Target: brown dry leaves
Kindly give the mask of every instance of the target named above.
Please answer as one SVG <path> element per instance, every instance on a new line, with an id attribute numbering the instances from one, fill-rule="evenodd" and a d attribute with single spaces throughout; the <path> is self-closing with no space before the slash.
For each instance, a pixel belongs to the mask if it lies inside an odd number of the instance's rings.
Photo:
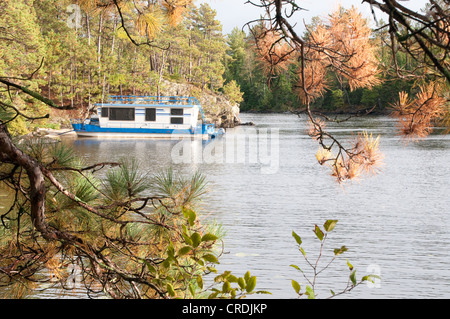
<path id="1" fill-rule="evenodd" d="M 165 8 L 168 21 L 171 26 L 175 26 L 179 24 L 183 18 L 183 15 L 186 9 L 186 7 L 192 3 L 192 0 L 164 0 L 160 2 L 162 2 L 162 6 Z"/>
<path id="2" fill-rule="evenodd" d="M 378 172 L 382 163 L 383 156 L 379 149 L 379 137 L 375 138 L 366 132 L 358 135 L 349 148 L 344 147 L 341 143 L 325 130 L 325 122 L 313 117 L 309 110 L 310 103 L 315 99 L 323 95 L 328 86 L 327 80 L 333 73 L 341 83 L 347 86 L 352 90 L 359 88 L 370 88 L 376 85 L 380 84 L 378 62 L 375 53 L 375 45 L 370 41 L 371 30 L 366 19 L 365 20 L 355 7 L 345 10 L 339 7 L 336 11 L 329 15 L 327 19 L 320 21 L 310 28 L 302 41 L 290 42 L 285 34 L 266 28 L 262 28 L 260 34 L 255 37 L 258 56 L 266 75 L 273 76 L 279 72 L 287 70 L 290 64 L 299 61 L 297 73 L 298 77 L 297 90 L 299 97 L 304 104 L 308 106 L 309 122 L 309 130 L 308 134 L 320 143 L 320 148 L 316 155 L 317 161 L 322 165 L 328 166 L 331 170 L 331 174 L 340 183 L 347 180 L 353 180 L 364 174 L 374 174 Z M 332 153 L 336 148 L 338 153 Z M 327 146 L 326 141 L 331 141 Z"/>
<path id="3" fill-rule="evenodd" d="M 379 147 L 380 136 L 374 137 L 365 131 L 357 135 L 352 144 L 352 149 L 346 149 L 333 137 L 325 131 L 326 123 L 319 118 L 314 118 L 313 120 L 309 119 L 308 123 L 309 127 L 308 134 L 315 140 L 319 141 L 320 147 L 316 154 L 316 159 L 320 165 L 329 167 L 331 170 L 331 175 L 340 183 L 349 180 L 354 180 L 363 175 L 374 175 L 379 172 L 383 163 L 384 156 Z M 330 146 L 326 146 L 323 141 L 327 138 L 334 140 Z M 334 145 L 339 150 L 335 155 L 332 151 Z"/>
<path id="4" fill-rule="evenodd" d="M 171 26 L 177 26 L 182 20 L 187 6 L 191 4 L 193 0 L 159 0 L 149 4 L 146 6 L 139 9 L 135 25 L 138 32 L 142 35 L 152 39 L 162 30 L 165 22 L 166 22 Z"/>
<path id="5" fill-rule="evenodd" d="M 288 69 L 289 65 L 293 63 L 293 50 L 287 40 L 278 32 L 268 29 L 264 26 L 256 37 L 255 41 L 258 55 L 257 56 L 263 69 L 264 74 L 268 76 L 273 76 Z"/>
<path id="6" fill-rule="evenodd" d="M 442 95 L 442 89 L 440 85 L 434 82 L 431 82 L 420 86 L 419 91 L 414 98 L 410 98 L 407 92 L 400 92 L 398 101 L 392 105 L 394 110 L 392 114 L 398 121 L 399 134 L 404 137 L 408 141 L 416 141 L 422 139 L 430 134 L 433 130 L 434 123 L 442 117 L 446 111 L 446 100 Z"/>
<path id="7" fill-rule="evenodd" d="M 321 147 L 316 154 L 316 158 L 320 165 L 327 165 L 331 170 L 331 175 L 340 183 L 341 183 L 347 180 L 354 180 L 365 174 L 366 175 L 374 175 L 379 172 L 383 163 L 384 156 L 379 147 L 379 136 L 375 138 L 370 134 L 365 131 L 357 136 L 354 143 L 354 147 L 350 150 L 339 149 L 339 153 L 335 156 L 330 149 Z"/>
<path id="8" fill-rule="evenodd" d="M 375 48 L 370 39 L 371 30 L 366 21 L 355 7 L 348 10 L 343 10 L 340 8 L 331 14 L 327 20 L 316 26 L 314 30 L 309 30 L 309 46 L 305 54 L 305 65 L 303 70 L 300 70 L 298 87 L 300 87 L 299 96 L 305 104 L 308 94 L 310 98 L 314 99 L 322 95 L 327 86 L 326 76 L 329 70 L 334 72 L 338 75 L 340 82 L 347 81 L 351 91 L 352 90 L 363 87 L 370 88 L 380 83 L 378 76 L 378 62 L 375 55 Z"/>
<path id="9" fill-rule="evenodd" d="M 370 41 L 371 30 L 367 22 L 357 10 L 354 6 L 352 8 L 343 12 L 339 9 L 330 15 L 328 26 L 319 26 L 316 31 L 316 35 L 321 32 L 330 34 L 326 52 L 329 62 L 334 68 L 338 74 L 347 79 L 351 90 L 362 87 L 369 88 L 380 83 L 378 76 L 378 62 L 375 55 L 375 47 Z"/>
<path id="10" fill-rule="evenodd" d="M 143 1 L 139 2 L 135 1 L 111 0 L 80 0 L 79 4 L 83 10 L 96 14 L 102 11 L 105 12 L 110 12 L 115 10 L 117 5 L 123 14 L 132 16 L 136 30 L 141 36 L 145 36 L 152 39 L 161 31 L 165 23 L 174 26 L 178 25 L 182 20 L 187 7 L 194 1 L 190 0 L 161 0 Z"/>
<path id="11" fill-rule="evenodd" d="M 304 52 L 302 57 L 298 48 L 291 43 L 280 33 L 264 26 L 255 38 L 258 56 L 266 75 L 272 76 L 287 69 L 289 65 L 299 59 L 304 61 L 298 71 L 298 94 L 303 103 L 307 103 L 322 95 L 327 87 L 327 75 L 333 70 L 338 76 L 340 81 L 347 81 L 351 90 L 362 87 L 369 88 L 380 83 L 378 76 L 378 62 L 375 55 L 375 48 L 370 39 L 371 30 L 367 22 L 355 7 L 346 10 L 339 8 L 331 14 L 327 20 L 323 20 L 312 30 L 308 30 L 308 35 L 303 46 Z"/>

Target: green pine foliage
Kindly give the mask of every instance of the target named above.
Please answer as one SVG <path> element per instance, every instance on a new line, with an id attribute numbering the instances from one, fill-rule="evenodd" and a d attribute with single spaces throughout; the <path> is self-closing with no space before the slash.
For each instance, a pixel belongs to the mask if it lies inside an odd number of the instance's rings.
<path id="1" fill-rule="evenodd" d="M 225 71 L 224 58 L 227 47 L 221 24 L 216 18 L 216 12 L 206 4 L 202 4 L 197 7 L 192 5 L 184 16 L 184 20 L 177 26 L 164 25 L 152 40 L 141 35 L 136 25 L 132 23 L 133 16 L 129 9 L 123 8 L 123 18 L 129 34 L 140 43 L 149 41 L 150 45 L 134 45 L 122 27 L 122 22 L 118 13 L 110 8 L 85 11 L 69 0 L 49 1 L 7 0 L 0 2 L 0 76 L 33 90 L 52 100 L 61 108 L 71 110 L 61 112 L 52 110 L 51 120 L 67 123 L 69 118 L 84 118 L 88 116 L 94 104 L 105 100 L 109 94 L 158 95 L 161 91 L 163 80 L 191 83 L 202 89 L 206 89 L 216 92 L 222 89 L 224 82 L 223 75 Z M 23 104 L 20 110 L 33 110 L 33 116 L 46 114 L 49 110 L 40 103 L 26 98 L 21 92 L 14 92 L 14 105 L 18 104 L 17 99 Z M 21 123 L 15 122 L 10 124 L 11 131 L 23 134 L 34 126 L 47 124 L 44 120 L 28 123 L 28 129 L 21 128 Z M 8 91 L 0 93 L 1 100 L 9 100 Z M 23 81 L 16 79 L 22 77 L 28 77 Z M 33 78 L 27 78 L 35 71 Z"/>

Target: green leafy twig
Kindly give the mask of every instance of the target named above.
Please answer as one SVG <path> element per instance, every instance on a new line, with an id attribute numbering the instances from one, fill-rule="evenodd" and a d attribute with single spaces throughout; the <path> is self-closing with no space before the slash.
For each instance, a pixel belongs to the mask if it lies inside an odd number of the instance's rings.
<path id="1" fill-rule="evenodd" d="M 319 269 L 319 262 L 321 259 L 328 234 L 334 229 L 338 221 L 339 220 L 327 220 L 323 226 L 324 231 L 316 224 L 313 231 L 320 243 L 319 255 L 314 263 L 310 262 L 305 251 L 302 247 L 302 238 L 293 231 L 292 234 L 305 261 L 313 271 L 313 275 L 310 279 L 301 268 L 295 264 L 289 265 L 300 272 L 308 283 L 308 285 L 303 289 L 299 282 L 295 280 L 291 281 L 292 286 L 299 297 L 306 296 L 310 299 L 315 299 L 317 295 L 316 292 L 316 282 L 318 275 L 328 268 L 336 259 L 340 255 L 348 250 L 346 246 L 342 246 L 333 250 L 334 255 L 330 261 L 323 267 Z M 343 290 L 337 293 L 330 289 L 331 294 L 330 298 L 349 292 L 362 283 L 367 281 L 372 282 L 374 278 L 379 278 L 379 276 L 373 275 L 365 275 L 358 281 L 356 277 L 356 271 L 351 263 L 347 259 L 347 263 L 350 273 L 348 278 L 347 285 Z"/>

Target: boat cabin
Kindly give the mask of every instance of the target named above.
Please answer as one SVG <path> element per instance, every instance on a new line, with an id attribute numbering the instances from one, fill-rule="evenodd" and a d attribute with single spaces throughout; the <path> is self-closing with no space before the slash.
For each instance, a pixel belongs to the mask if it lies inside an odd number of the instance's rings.
<path id="1" fill-rule="evenodd" d="M 201 106 L 198 100 L 193 97 L 165 96 L 158 97 L 154 96 L 131 96 L 113 95 L 108 97 L 107 103 L 96 104 L 97 108 L 97 115 L 80 123 L 72 122 L 72 126 L 79 136 L 103 137 L 152 137 L 185 136 L 200 134 L 206 138 L 213 138 L 219 134 L 224 134 L 223 130 L 215 131 L 214 124 L 206 124 L 204 114 Z"/>
<path id="2" fill-rule="evenodd" d="M 198 126 L 198 121 L 199 113 L 203 116 L 202 112 L 200 113 L 200 103 L 196 98 L 190 97 L 168 97 L 138 96 L 109 96 L 108 103 L 99 104 L 97 109 L 100 127 L 121 128 L 143 128 L 166 129 L 190 129 Z"/>

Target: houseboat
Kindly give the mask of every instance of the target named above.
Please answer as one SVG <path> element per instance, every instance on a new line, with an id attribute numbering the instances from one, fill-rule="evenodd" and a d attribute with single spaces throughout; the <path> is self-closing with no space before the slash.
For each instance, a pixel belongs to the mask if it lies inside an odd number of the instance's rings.
<path id="1" fill-rule="evenodd" d="M 165 96 L 117 96 L 113 95 L 108 97 L 107 103 L 96 104 L 97 108 L 97 114 L 90 117 L 89 119 L 72 121 L 72 126 L 77 135 L 81 137 L 124 138 L 124 137 L 141 138 L 163 138 L 200 137 L 203 139 L 209 139 L 214 138 L 224 133 L 223 129 L 216 130 L 214 124 L 207 124 L 205 120 L 205 116 L 199 101 L 193 97 Z"/>

